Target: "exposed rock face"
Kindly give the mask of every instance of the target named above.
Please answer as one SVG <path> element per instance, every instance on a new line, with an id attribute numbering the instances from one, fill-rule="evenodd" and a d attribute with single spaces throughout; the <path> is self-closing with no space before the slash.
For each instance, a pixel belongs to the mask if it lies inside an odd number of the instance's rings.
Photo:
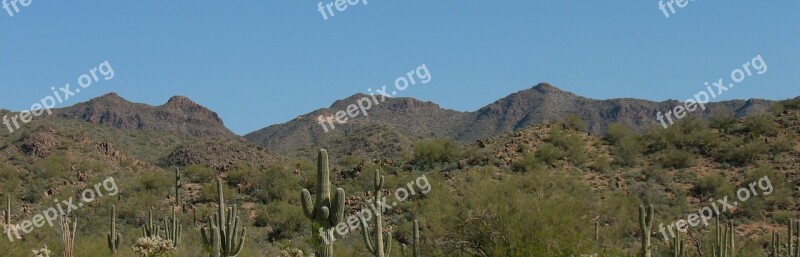
<path id="1" fill-rule="evenodd" d="M 65 108 L 53 110 L 56 116 L 69 119 L 75 119 L 125 130 L 142 130 L 170 132 L 188 136 L 198 136 L 203 137 L 212 136 L 238 137 L 225 127 L 223 122 L 216 113 L 202 106 L 183 96 L 175 96 L 162 106 L 152 106 L 144 104 L 130 102 L 111 92 L 103 96 Z"/>

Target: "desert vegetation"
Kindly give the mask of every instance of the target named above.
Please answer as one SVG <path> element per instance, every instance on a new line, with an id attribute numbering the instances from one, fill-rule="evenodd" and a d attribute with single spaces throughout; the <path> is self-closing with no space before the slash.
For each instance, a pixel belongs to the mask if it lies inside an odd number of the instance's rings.
<path id="1" fill-rule="evenodd" d="M 446 138 L 421 138 L 414 142 L 396 141 L 407 146 L 385 150 L 394 154 L 354 152 L 349 144 L 331 145 L 279 155 L 248 143 L 222 138 L 199 139 L 176 134 L 141 131 L 120 132 L 115 129 L 76 121 L 53 119 L 37 121 L 20 133 L 0 135 L 0 191 L 7 204 L 2 216 L 7 228 L 51 207 L 54 199 L 66 199 L 110 176 L 116 179 L 120 191 L 116 196 L 99 198 L 68 214 L 53 225 L 38 226 L 14 241 L 0 239 L 0 250 L 7 256 L 522 256 L 796 256 L 800 254 L 798 210 L 800 179 L 796 174 L 798 167 L 799 100 L 778 103 L 770 114 L 737 119 L 721 114 L 710 119 L 688 118 L 666 129 L 656 127 L 637 132 L 624 124 L 610 124 L 604 134 L 591 134 L 581 120 L 574 116 L 466 144 Z M 707 226 L 694 226 L 667 242 L 659 231 L 659 224 L 670 224 L 707 204 L 709 198 L 736 197 L 736 190 L 764 176 L 770 177 L 775 192 L 754 197 L 717 217 Z M 369 220 L 359 219 L 357 228 L 327 245 L 317 231 L 333 229 L 369 204 L 395 197 L 395 191 L 423 174 L 430 180 L 430 192 L 412 196 Z M 364 144 L 387 138 L 361 135 Z"/>

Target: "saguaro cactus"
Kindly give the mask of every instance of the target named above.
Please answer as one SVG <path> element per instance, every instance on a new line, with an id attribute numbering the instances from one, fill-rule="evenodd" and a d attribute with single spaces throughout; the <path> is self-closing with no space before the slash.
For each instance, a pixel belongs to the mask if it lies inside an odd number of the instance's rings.
<path id="1" fill-rule="evenodd" d="M 331 200 L 331 189 L 330 176 L 327 150 L 321 149 L 318 154 L 316 200 L 312 200 L 310 192 L 307 189 L 303 189 L 301 195 L 302 205 L 305 216 L 312 221 L 312 234 L 317 234 L 318 231 L 324 231 L 324 235 L 329 239 L 325 240 L 319 236 L 314 236 L 315 257 L 333 257 L 333 232 L 332 228 L 342 221 L 344 216 L 345 202 L 345 191 L 341 188 L 337 188 L 334 198 Z"/>
<path id="2" fill-rule="evenodd" d="M 154 220 L 153 217 L 152 209 L 148 211 L 148 222 L 143 225 L 142 229 L 143 233 L 143 237 L 153 237 L 160 236 L 160 229 Z"/>
<path id="3" fill-rule="evenodd" d="M 4 228 L 4 232 L 9 236 L 7 237 L 12 238 L 12 234 L 14 231 L 14 227 L 13 229 L 14 224 L 12 223 L 11 214 L 11 196 L 7 194 L 7 206 L 6 210 L 3 211 L 4 219 L 4 224 L 3 222 Z"/>
<path id="4" fill-rule="evenodd" d="M 182 174 L 178 168 L 176 168 L 175 173 L 175 181 L 176 179 L 175 186 L 175 192 L 176 196 L 175 205 L 177 206 L 181 206 L 181 202 L 182 186 L 183 186 L 182 179 Z"/>
<path id="5" fill-rule="evenodd" d="M 116 253 L 119 249 L 122 240 L 121 235 L 116 229 L 116 209 L 114 205 L 112 205 L 112 213 L 110 221 L 110 231 L 107 235 L 107 240 L 108 246 L 112 253 L 112 255 Z"/>
<path id="6" fill-rule="evenodd" d="M 171 240 L 176 248 L 180 244 L 182 237 L 182 225 L 180 225 L 178 220 L 176 216 L 175 207 L 173 205 L 172 211 L 172 215 L 171 219 L 169 218 L 165 218 L 164 223 L 165 223 L 164 227 L 165 229 L 166 239 Z"/>
<path id="7" fill-rule="evenodd" d="M 414 220 L 413 242 L 413 255 L 414 257 L 418 257 L 420 256 L 419 243 L 420 237 L 419 228 L 419 224 L 417 220 Z"/>
<path id="8" fill-rule="evenodd" d="M 719 216 L 716 217 L 715 234 L 715 240 L 714 244 L 712 248 L 712 253 L 714 257 L 735 257 L 734 232 L 735 228 L 731 220 L 728 226 L 721 225 L 720 221 Z M 723 226 L 725 227 L 723 231 Z"/>
<path id="9" fill-rule="evenodd" d="M 412 242 L 412 249 L 413 255 L 414 257 L 418 257 L 420 256 L 419 245 L 419 224 L 417 220 L 414 220 L 414 226 Z M 407 248 L 405 244 L 401 244 L 401 255 L 402 257 L 406 257 Z"/>
<path id="10" fill-rule="evenodd" d="M 60 221 L 61 225 L 64 257 L 74 257 L 73 252 L 77 225 L 77 221 L 71 221 L 69 217 L 65 216 L 62 216 Z M 69 228 L 71 224 L 71 229 Z"/>
<path id="11" fill-rule="evenodd" d="M 375 213 L 376 222 L 373 230 L 374 241 L 370 239 L 370 237 L 367 222 L 363 216 L 359 216 L 361 223 L 363 238 L 369 252 L 376 257 L 386 257 L 391 256 L 392 234 L 389 232 L 383 235 L 382 216 L 382 202 L 385 202 L 385 197 L 382 198 L 381 194 L 382 188 L 383 190 L 384 177 L 380 175 L 380 171 L 376 169 L 374 183 L 375 183 L 374 198 L 373 202 L 377 207 L 377 211 Z"/>
<path id="12" fill-rule="evenodd" d="M 654 207 L 651 203 L 646 210 L 644 206 L 639 205 L 639 222 L 641 237 L 641 251 L 640 253 L 641 257 L 652 257 L 651 250 L 652 252 L 651 239 L 651 232 L 653 221 L 654 211 Z"/>
<path id="13" fill-rule="evenodd" d="M 246 228 L 243 226 L 240 232 L 239 227 L 239 219 L 237 213 L 237 205 L 226 208 L 222 187 L 222 183 L 221 179 L 217 179 L 218 201 L 218 211 L 214 214 L 214 218 L 209 218 L 208 229 L 204 228 L 201 229 L 202 237 L 207 247 L 211 249 L 211 256 L 218 256 L 231 257 L 236 256 L 241 253 L 244 244 Z"/>
<path id="14" fill-rule="evenodd" d="M 687 255 L 685 244 L 681 236 L 680 231 L 675 237 L 671 244 L 672 257 L 686 257 Z"/>

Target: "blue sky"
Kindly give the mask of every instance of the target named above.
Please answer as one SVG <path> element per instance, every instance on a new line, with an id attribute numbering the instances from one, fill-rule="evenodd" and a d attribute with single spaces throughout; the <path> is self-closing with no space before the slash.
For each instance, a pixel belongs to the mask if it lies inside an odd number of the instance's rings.
<path id="1" fill-rule="evenodd" d="M 107 59 L 116 73 L 112 80 L 98 82 L 57 107 L 70 105 L 114 91 L 130 101 L 161 105 L 172 95 L 184 95 L 219 113 L 227 126 L 240 135 L 272 124 L 282 123 L 356 93 L 393 83 L 394 79 L 422 64 L 427 64 L 433 79 L 428 84 L 411 87 L 398 94 L 435 102 L 447 108 L 470 112 L 509 94 L 545 81 L 582 96 L 600 99 L 627 97 L 655 100 L 685 99 L 704 89 L 703 82 L 729 76 L 731 71 L 761 53 L 768 66 L 768 73 L 748 79 L 715 100 L 750 98 L 783 99 L 800 95 L 800 87 L 794 78 L 800 71 L 800 14 L 800 1 L 725 1 L 695 0 L 666 19 L 655 0 L 587 1 L 368 1 L 368 5 L 356 4 L 325 21 L 317 9 L 318 1 L 34 1 L 12 17 L 0 8 L 0 108 L 21 111 L 50 93 L 50 88 L 76 83 L 78 77 Z"/>

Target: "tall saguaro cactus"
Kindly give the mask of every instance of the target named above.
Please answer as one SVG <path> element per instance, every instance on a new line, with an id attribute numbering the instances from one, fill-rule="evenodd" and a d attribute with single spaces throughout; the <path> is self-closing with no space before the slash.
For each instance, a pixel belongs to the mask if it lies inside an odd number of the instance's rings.
<path id="1" fill-rule="evenodd" d="M 654 207 L 651 203 L 646 210 L 644 206 L 639 205 L 639 222 L 641 237 L 641 248 L 640 257 L 652 257 L 651 235 L 651 231 L 653 222 L 654 211 Z"/>
<path id="2" fill-rule="evenodd" d="M 77 225 L 77 221 L 72 221 L 68 216 L 62 216 L 60 221 L 61 225 L 64 257 L 74 257 L 73 252 Z M 69 228 L 71 224 L 71 229 Z"/>
<path id="3" fill-rule="evenodd" d="M 177 206 L 181 206 L 181 198 L 183 182 L 182 181 L 182 174 L 178 168 L 176 168 L 175 173 L 175 192 L 176 196 L 175 205 Z"/>
<path id="4" fill-rule="evenodd" d="M 381 203 L 385 201 L 385 197 L 382 199 L 381 193 L 385 179 L 380 174 L 379 170 L 376 170 L 374 182 L 375 184 L 374 197 L 373 204 L 379 207 L 375 213 L 376 222 L 373 230 L 374 242 L 370 237 L 367 222 L 363 216 L 359 216 L 361 223 L 363 239 L 370 253 L 376 257 L 386 257 L 391 256 L 392 235 L 390 231 L 383 236 L 382 213 L 382 205 Z"/>
<path id="5" fill-rule="evenodd" d="M 312 234 L 316 234 L 319 230 L 324 231 L 325 236 L 330 239 L 325 240 L 319 236 L 314 236 L 315 257 L 333 257 L 333 228 L 344 219 L 345 199 L 345 191 L 341 188 L 337 188 L 334 198 L 331 198 L 331 191 L 330 174 L 328 160 L 328 155 L 326 149 L 321 149 L 318 154 L 316 200 L 312 200 L 310 192 L 307 189 L 303 189 L 301 195 L 302 205 L 305 216 L 312 221 Z"/>
<path id="6" fill-rule="evenodd" d="M 412 247 L 413 257 L 418 257 L 420 256 L 419 245 L 419 224 L 417 220 L 414 220 L 414 226 L 412 242 Z M 407 256 L 406 251 L 406 246 L 405 244 L 401 244 L 401 255 L 402 257 L 406 257 Z"/>
<path id="7" fill-rule="evenodd" d="M 715 240 L 714 244 L 712 248 L 712 253 L 714 257 L 735 257 L 734 232 L 735 228 L 731 220 L 728 226 L 721 225 L 719 216 L 716 217 L 715 232 Z"/>
<path id="8" fill-rule="evenodd" d="M 4 217 L 4 224 L 3 222 L 5 233 L 9 236 L 7 237 L 12 238 L 12 233 L 14 233 L 14 224 L 12 223 L 11 214 L 11 196 L 7 194 L 7 206 L 6 210 L 3 211 Z"/>
<path id="9" fill-rule="evenodd" d="M 165 223 L 164 227 L 165 229 L 166 239 L 171 240 L 176 248 L 180 244 L 182 237 L 182 225 L 180 225 L 176 215 L 175 208 L 173 205 L 172 211 L 172 215 L 171 219 L 169 218 L 165 218 L 164 223 Z"/>
<path id="10" fill-rule="evenodd" d="M 112 253 L 112 255 L 116 253 L 119 249 L 122 240 L 121 235 L 116 229 L 116 207 L 112 204 L 112 213 L 110 221 L 110 231 L 107 235 L 107 240 L 108 246 Z"/>
<path id="11" fill-rule="evenodd" d="M 245 237 L 246 228 L 243 226 L 240 232 L 239 227 L 239 221 L 236 204 L 226 208 L 222 188 L 222 183 L 221 179 L 217 179 L 218 201 L 218 211 L 214 215 L 213 219 L 209 217 L 208 229 L 204 228 L 201 229 L 202 237 L 204 242 L 211 250 L 211 257 L 221 256 L 226 257 L 233 257 L 239 255 L 243 248 Z"/>

